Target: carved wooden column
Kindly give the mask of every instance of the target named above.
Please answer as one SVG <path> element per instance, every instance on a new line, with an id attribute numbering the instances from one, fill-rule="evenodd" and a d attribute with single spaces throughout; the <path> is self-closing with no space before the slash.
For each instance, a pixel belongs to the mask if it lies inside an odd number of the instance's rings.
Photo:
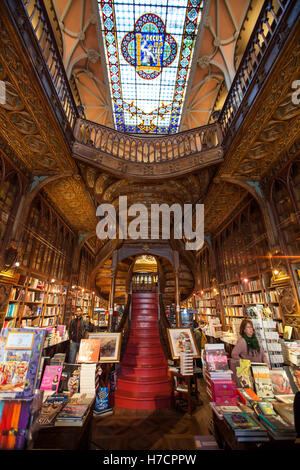
<path id="1" fill-rule="evenodd" d="M 180 293 L 179 274 L 180 270 L 179 265 L 179 255 L 178 251 L 174 251 L 173 254 L 174 263 L 175 283 L 175 290 L 176 310 L 176 327 L 179 328 L 181 327 L 181 321 L 180 300 Z"/>
<path id="2" fill-rule="evenodd" d="M 114 251 L 112 255 L 111 276 L 111 285 L 109 295 L 109 310 L 108 327 L 108 331 L 113 331 L 113 323 L 114 305 L 115 285 L 117 271 L 117 267 L 118 263 L 117 264 L 118 256 L 118 252 Z"/>

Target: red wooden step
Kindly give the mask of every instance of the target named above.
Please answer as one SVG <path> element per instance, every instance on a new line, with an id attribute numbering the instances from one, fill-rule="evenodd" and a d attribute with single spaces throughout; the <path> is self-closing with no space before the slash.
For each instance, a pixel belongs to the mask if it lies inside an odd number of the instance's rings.
<path id="1" fill-rule="evenodd" d="M 147 392 L 158 393 L 162 395 L 171 393 L 171 385 L 170 381 L 162 380 L 162 379 L 154 381 L 154 380 L 149 381 L 149 380 L 141 382 L 142 381 L 136 381 L 136 379 L 128 378 L 118 378 L 117 389 L 119 391 L 128 391 L 143 392 Z"/>
<path id="2" fill-rule="evenodd" d="M 151 393 L 149 395 L 145 395 L 141 396 L 127 391 L 122 392 L 117 390 L 115 393 L 115 406 L 122 408 L 131 409 L 153 409 L 166 408 L 170 407 L 171 403 L 169 394 L 163 395 L 162 396 Z"/>
<path id="3" fill-rule="evenodd" d="M 142 344 L 132 344 L 127 343 L 125 354 L 129 353 L 130 354 L 148 355 L 157 353 L 157 351 L 161 351 L 161 347 L 160 344 L 154 345 L 156 344 L 145 346 L 142 342 Z"/>
<path id="4" fill-rule="evenodd" d="M 125 354 L 122 361 L 122 364 L 126 366 L 135 366 L 133 367 L 142 366 L 160 366 L 166 364 L 166 362 L 165 358 L 162 353 L 155 355 L 145 356 L 139 355 L 139 356 L 131 354 Z"/>
<path id="5" fill-rule="evenodd" d="M 131 377 L 135 376 L 136 377 L 164 377 L 164 379 L 167 375 L 167 366 L 159 366 L 154 367 L 152 366 L 148 367 L 142 366 L 144 367 L 125 366 L 121 365 L 121 373 L 120 377 L 124 376 L 122 375 L 127 375 Z"/>
<path id="6" fill-rule="evenodd" d="M 155 337 L 151 336 L 145 337 L 139 337 L 135 336 L 137 337 L 130 337 L 128 342 L 127 345 L 134 346 L 139 345 L 145 347 L 150 347 L 159 345 L 161 346 L 160 338 L 159 336 Z"/>

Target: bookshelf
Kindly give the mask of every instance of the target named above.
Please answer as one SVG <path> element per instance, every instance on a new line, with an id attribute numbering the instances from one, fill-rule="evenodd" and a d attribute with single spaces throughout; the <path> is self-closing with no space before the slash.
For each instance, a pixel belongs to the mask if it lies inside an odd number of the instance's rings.
<path id="1" fill-rule="evenodd" d="M 20 275 L 18 283 L 14 283 L 11 287 L 9 298 L 3 320 L 3 327 L 38 327 L 55 326 L 63 321 L 67 286 L 57 281 L 43 278 L 31 273 L 26 275 Z"/>
<path id="2" fill-rule="evenodd" d="M 209 323 L 209 320 L 216 317 L 220 318 L 220 308 L 217 297 L 217 292 L 215 288 L 207 288 L 199 292 L 194 296 L 195 300 L 195 308 L 196 312 L 194 316 L 197 321 L 204 321 L 205 323 Z"/>

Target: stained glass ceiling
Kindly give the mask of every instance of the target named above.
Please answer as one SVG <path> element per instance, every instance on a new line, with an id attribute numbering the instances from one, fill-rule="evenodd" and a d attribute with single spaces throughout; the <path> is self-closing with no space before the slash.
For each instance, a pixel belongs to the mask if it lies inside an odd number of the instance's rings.
<path id="1" fill-rule="evenodd" d="M 99 0 L 99 9 L 109 80 L 115 126 L 117 130 L 134 133 L 172 134 L 178 132 L 182 111 L 193 55 L 194 47 L 201 15 L 203 0 Z"/>

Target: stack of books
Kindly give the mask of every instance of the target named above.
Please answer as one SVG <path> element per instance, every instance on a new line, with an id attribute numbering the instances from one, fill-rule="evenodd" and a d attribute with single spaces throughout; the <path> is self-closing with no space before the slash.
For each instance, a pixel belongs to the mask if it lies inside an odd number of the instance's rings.
<path id="1" fill-rule="evenodd" d="M 84 422 L 87 417 L 90 407 L 94 399 L 93 395 L 82 394 L 76 393 L 78 394 L 74 394 L 68 402 L 58 414 L 55 421 L 55 426 L 82 426 Z"/>
<path id="2" fill-rule="evenodd" d="M 243 412 L 239 412 L 237 413 L 224 413 L 224 418 L 234 432 L 236 438 L 238 442 L 264 442 L 269 440 L 267 431 L 254 416 L 250 416 L 250 414 Z"/>
<path id="3" fill-rule="evenodd" d="M 184 352 L 180 354 L 180 373 L 183 375 L 193 375 L 194 371 L 193 364 L 193 356 L 191 352 Z"/>
<path id="4" fill-rule="evenodd" d="M 205 347 L 205 352 L 204 356 L 205 362 L 203 369 L 203 375 L 207 385 L 206 390 L 211 402 L 213 402 L 217 405 L 237 405 L 237 399 L 236 386 L 232 379 L 232 371 L 229 369 L 227 356 L 225 352 L 223 344 L 207 344 Z"/>

